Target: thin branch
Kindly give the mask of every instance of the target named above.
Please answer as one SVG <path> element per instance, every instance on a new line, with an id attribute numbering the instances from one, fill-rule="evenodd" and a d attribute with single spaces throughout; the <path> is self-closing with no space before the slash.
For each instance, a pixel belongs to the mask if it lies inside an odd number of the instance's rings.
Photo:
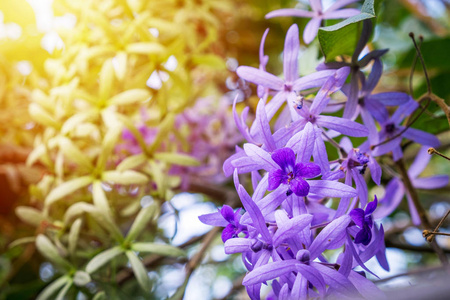
<path id="1" fill-rule="evenodd" d="M 428 149 L 428 154 L 431 155 L 435 154 L 444 158 L 450 161 L 450 158 L 439 152 L 435 149 L 431 147 L 431 148 Z"/>

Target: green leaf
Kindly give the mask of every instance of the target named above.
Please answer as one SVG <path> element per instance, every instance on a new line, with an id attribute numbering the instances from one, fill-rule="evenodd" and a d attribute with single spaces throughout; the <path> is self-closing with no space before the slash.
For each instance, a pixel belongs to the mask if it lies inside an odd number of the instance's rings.
<path id="1" fill-rule="evenodd" d="M 16 216 L 17 215 L 18 216 L 20 220 L 28 224 L 38 227 L 45 218 L 44 217 L 41 211 L 37 210 L 36 208 L 24 206 L 20 206 L 15 209 Z"/>
<path id="2" fill-rule="evenodd" d="M 120 254 L 124 252 L 123 248 L 120 246 L 116 246 L 114 247 L 106 250 L 100 253 L 90 260 L 85 269 L 89 274 L 91 274 L 98 270 L 101 267 Z"/>
<path id="3" fill-rule="evenodd" d="M 184 166 L 199 166 L 200 162 L 196 159 L 188 155 L 184 154 L 168 152 L 160 152 L 154 154 L 154 158 L 168 163 L 173 164 Z"/>
<path id="4" fill-rule="evenodd" d="M 73 278 L 73 282 L 76 283 L 74 284 L 80 287 L 84 286 L 90 282 L 91 282 L 91 278 L 89 274 L 89 273 L 82 271 L 76 271 Z"/>
<path id="5" fill-rule="evenodd" d="M 130 263 L 137 280 L 142 289 L 147 292 L 150 292 L 151 288 L 151 283 L 147 273 L 147 271 L 141 261 L 134 252 L 130 251 L 127 251 L 126 254 Z"/>
<path id="6" fill-rule="evenodd" d="M 78 241 L 80 231 L 82 223 L 82 220 L 79 218 L 75 220 L 70 229 L 68 240 L 68 246 L 70 255 L 73 257 L 75 256 L 75 252 Z"/>
<path id="7" fill-rule="evenodd" d="M 176 247 L 169 245 L 165 244 L 149 243 L 135 243 L 131 246 L 134 251 L 143 252 L 147 252 L 160 255 L 163 256 L 182 257 L 186 257 L 186 252 Z"/>
<path id="8" fill-rule="evenodd" d="M 157 211 L 157 207 L 155 203 L 152 203 L 152 204 L 142 209 L 141 209 L 131 227 L 125 239 L 125 241 L 132 241 L 140 234 L 147 224 Z"/>
<path id="9" fill-rule="evenodd" d="M 71 279 L 70 281 L 66 283 L 66 284 L 60 291 L 55 299 L 56 300 L 64 300 L 67 293 L 72 286 L 73 283 Z"/>
<path id="10" fill-rule="evenodd" d="M 147 157 L 143 153 L 131 156 L 130 156 L 126 158 L 122 161 L 120 163 L 116 168 L 116 170 L 121 172 L 127 170 L 135 168 L 142 164 L 146 161 Z"/>
<path id="11" fill-rule="evenodd" d="M 148 54 L 146 55 L 153 54 L 163 54 L 166 50 L 164 46 L 158 43 L 154 42 L 139 42 L 137 43 L 129 44 L 126 48 L 126 52 L 136 54 Z"/>
<path id="12" fill-rule="evenodd" d="M 103 185 L 102 184 L 99 180 L 94 181 L 92 188 L 93 187 L 92 191 L 93 195 L 93 200 L 94 204 L 100 211 L 102 213 L 108 216 L 112 215 L 111 214 L 111 210 L 107 199 L 103 189 L 101 185 Z"/>
<path id="13" fill-rule="evenodd" d="M 111 105 L 123 105 L 136 104 L 140 102 L 144 102 L 150 98 L 150 93 L 148 90 L 142 89 L 132 89 L 123 92 L 112 97 L 109 101 Z"/>
<path id="14" fill-rule="evenodd" d="M 122 172 L 116 171 L 107 171 L 102 174 L 102 180 L 105 181 L 112 182 L 115 184 L 129 185 L 132 184 L 140 184 L 147 183 L 149 179 L 148 178 L 148 177 L 138 172 L 131 170 L 126 170 Z"/>
<path id="15" fill-rule="evenodd" d="M 93 179 L 91 176 L 81 176 L 83 177 L 76 178 L 63 183 L 51 191 L 48 195 L 45 200 L 45 205 L 48 206 L 55 202 L 56 201 L 61 199 L 66 196 L 67 196 L 84 187 L 85 187 L 91 183 L 92 183 Z"/>
<path id="16" fill-rule="evenodd" d="M 22 244 L 29 243 L 34 243 L 36 241 L 36 237 L 32 236 L 34 237 L 26 237 L 15 240 L 10 244 L 9 245 L 8 247 L 11 248 L 15 247 Z"/>
<path id="17" fill-rule="evenodd" d="M 68 276 L 62 276 L 50 284 L 37 296 L 36 300 L 43 300 L 52 299 L 52 297 L 51 296 L 55 294 L 57 290 L 58 290 L 63 286 L 70 282 L 71 282 L 71 278 Z"/>
<path id="18" fill-rule="evenodd" d="M 358 42 L 362 28 L 362 21 L 371 19 L 375 17 L 374 4 L 374 0 L 366 0 L 363 5 L 360 14 L 349 18 L 332 26 L 324 27 L 319 29 L 318 37 L 321 49 L 327 61 L 332 61 L 336 57 L 342 55 L 352 55 Z"/>
<path id="19" fill-rule="evenodd" d="M 107 299 L 105 291 L 101 291 L 97 293 L 93 298 L 93 300 L 105 300 Z"/>
<path id="20" fill-rule="evenodd" d="M 57 265 L 66 269 L 70 269 L 71 268 L 71 264 L 65 259 L 61 256 L 58 250 L 54 244 L 52 243 L 48 237 L 42 234 L 39 234 L 36 239 L 36 246 L 40 253 L 46 258 L 50 261 Z"/>
<path id="21" fill-rule="evenodd" d="M 88 157 L 69 139 L 64 137 L 61 137 L 59 141 L 59 145 L 64 155 L 72 161 L 90 170 L 94 168 Z"/>

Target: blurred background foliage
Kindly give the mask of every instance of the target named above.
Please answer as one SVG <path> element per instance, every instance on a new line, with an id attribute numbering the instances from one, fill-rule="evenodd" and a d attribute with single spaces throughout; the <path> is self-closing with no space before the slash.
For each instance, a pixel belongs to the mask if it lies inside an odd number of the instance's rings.
<path id="1" fill-rule="evenodd" d="M 202 299 L 240 297 L 240 282 L 244 269 L 239 258 L 225 256 L 218 232 L 203 235 L 211 228 L 198 224 L 197 215 L 213 211 L 226 202 L 232 204 L 221 170 L 223 160 L 229 156 L 240 139 L 230 114 L 230 102 L 237 93 L 242 99 L 256 94 L 254 88 L 238 79 L 234 71 L 238 65 L 258 66 L 258 49 L 264 30 L 270 28 L 264 52 L 270 57 L 267 69 L 276 74 L 281 74 L 281 57 L 286 30 L 294 21 L 303 30 L 307 20 L 296 18 L 263 19 L 265 14 L 278 8 L 307 7 L 307 1 L 233 0 L 104 0 L 100 1 L 40 0 L 0 1 L 0 203 L 0 299 L 33 299 L 40 293 L 42 298 L 113 299 L 161 299 L 169 296 Z M 445 100 L 450 98 L 449 27 L 450 2 L 445 0 L 397 0 L 376 2 L 377 14 L 376 26 L 371 47 L 391 49 L 383 58 L 385 74 L 376 91 L 408 91 L 410 72 L 415 51 L 408 35 L 411 31 L 425 38 L 421 47 L 430 75 L 433 92 Z M 396 262 L 390 274 L 378 273 L 382 278 L 437 263 L 435 257 L 427 251 L 420 231 L 411 225 L 405 205 L 384 221 L 389 248 L 387 257 Z M 433 102 L 413 127 L 437 134 L 442 142 L 441 152 L 449 154 L 450 136 L 445 116 Z M 449 187 L 436 191 L 418 191 L 433 220 L 438 220 L 449 207 Z M 322 56 L 316 40 L 309 48 L 303 46 L 299 63 L 301 74 L 311 73 Z M 185 272 L 207 237 L 213 242 L 200 266 Z M 416 99 L 426 91 L 422 68 L 419 63 L 414 74 L 413 94 Z M 450 174 L 450 166 L 434 156 L 424 174 Z M 418 149 L 405 143 L 407 159 L 410 163 Z M 250 105 L 254 108 L 258 99 L 254 95 L 238 106 Z M 372 187 L 371 194 L 383 195 L 379 187 Z M 443 247 L 450 248 L 448 239 L 438 239 Z M 390 179 L 389 171 L 384 173 L 384 184 Z M 399 286 L 406 282 L 385 282 Z"/>

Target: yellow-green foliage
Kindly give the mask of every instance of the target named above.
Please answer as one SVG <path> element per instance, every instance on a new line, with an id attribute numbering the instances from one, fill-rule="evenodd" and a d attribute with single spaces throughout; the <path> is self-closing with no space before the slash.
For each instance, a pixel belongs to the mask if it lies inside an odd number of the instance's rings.
<path id="1" fill-rule="evenodd" d="M 41 294 L 41 298 L 52 295 L 58 291 L 61 298 L 77 282 L 89 282 L 91 275 L 104 263 L 121 253 L 126 254 L 141 286 L 146 290 L 148 278 L 143 271 L 143 266 L 132 250 L 134 242 L 148 222 L 152 223 L 157 219 L 161 202 L 171 198 L 180 183 L 180 175 L 169 175 L 168 171 L 174 165 L 194 166 L 200 162 L 185 154 L 177 153 L 182 135 L 174 132 L 175 117 L 202 96 L 219 94 L 214 77 L 225 70 L 224 58 L 213 50 L 223 47 L 217 42 L 220 19 L 233 13 L 230 1 L 130 0 L 75 1 L 67 0 L 55 0 L 53 6 L 56 15 L 73 14 L 77 20 L 74 28 L 58 31 L 65 46 L 49 55 L 40 53 L 33 63 L 35 67 L 25 90 L 29 100 L 28 112 L 38 129 L 27 164 L 44 166 L 42 180 L 30 189 L 34 207 L 19 207 L 16 212 L 21 220 L 39 228 L 36 240 L 37 249 L 66 274 L 56 280 Z M 143 152 L 132 155 L 116 150 L 125 129 L 133 134 Z M 140 243 L 139 250 L 178 256 L 184 254 L 176 249 Z M 155 129 L 156 134 L 151 143 L 146 142 L 136 125 L 142 124 Z M 140 201 L 143 195 L 151 195 L 155 201 L 149 208 L 141 208 Z M 162 80 L 148 87 L 146 82 L 152 76 Z M 89 241 L 93 235 L 101 246 L 93 249 Z M 139 211 L 127 238 L 124 224 L 129 226 Z M 150 243 L 157 232 L 145 235 Z M 9 77 L 1 80 L 10 84 L 17 83 Z M 31 241 L 27 238 L 16 242 L 13 246 Z M 9 70 L 10 66 L 1 64 L 2 68 Z M 89 260 L 103 250 L 94 260 Z"/>

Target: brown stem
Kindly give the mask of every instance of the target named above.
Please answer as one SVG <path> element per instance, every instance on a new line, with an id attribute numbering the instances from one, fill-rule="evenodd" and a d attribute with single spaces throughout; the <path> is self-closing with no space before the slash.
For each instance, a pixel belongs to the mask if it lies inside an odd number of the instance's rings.
<path id="1" fill-rule="evenodd" d="M 428 149 L 428 154 L 431 155 L 435 154 L 444 158 L 450 161 L 450 158 L 439 152 L 435 149 L 431 147 L 431 148 Z"/>
<path id="2" fill-rule="evenodd" d="M 432 229 L 432 226 L 427 216 L 424 208 L 420 202 L 417 192 L 413 186 L 409 177 L 403 161 L 404 160 L 400 159 L 395 162 L 401 176 L 404 184 L 410 196 L 419 215 L 421 221 L 422 227 L 426 230 Z M 448 265 L 448 261 L 447 257 L 444 252 L 435 241 L 431 241 L 430 245 L 436 253 L 441 262 L 444 266 Z"/>

